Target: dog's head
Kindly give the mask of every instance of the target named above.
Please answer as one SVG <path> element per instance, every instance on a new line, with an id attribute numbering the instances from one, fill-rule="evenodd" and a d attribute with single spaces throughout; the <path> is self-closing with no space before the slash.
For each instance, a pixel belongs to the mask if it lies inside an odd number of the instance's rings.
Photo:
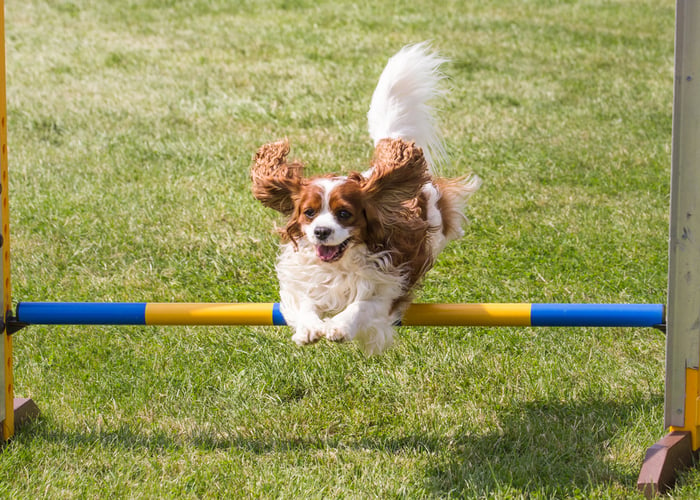
<path id="1" fill-rule="evenodd" d="M 346 250 L 355 244 L 365 244 L 372 251 L 388 250 L 391 243 L 392 226 L 399 221 L 416 219 L 416 199 L 420 194 L 422 186 L 430 180 L 427 165 L 420 146 L 399 139 L 383 139 L 376 145 L 371 169 L 363 174 L 354 172 L 346 176 L 321 176 L 308 178 L 303 176 L 303 166 L 297 162 L 288 163 L 289 144 L 286 140 L 264 145 L 257 152 L 251 172 L 254 196 L 265 205 L 282 213 L 290 219 L 281 234 L 295 245 L 303 238 L 315 247 L 318 258 L 324 262 L 333 262 L 342 258 Z"/>

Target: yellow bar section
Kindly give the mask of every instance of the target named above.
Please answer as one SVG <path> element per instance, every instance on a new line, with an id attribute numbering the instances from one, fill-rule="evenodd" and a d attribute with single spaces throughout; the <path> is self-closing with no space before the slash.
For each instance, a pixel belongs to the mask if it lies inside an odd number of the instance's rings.
<path id="1" fill-rule="evenodd" d="M 219 304 L 213 303 L 147 303 L 145 310 L 145 325 L 152 325 L 272 325 L 273 303 L 223 303 Z"/>
<path id="2" fill-rule="evenodd" d="M 531 326 L 531 304 L 527 303 L 479 304 L 430 304 L 414 303 L 408 308 L 401 321 L 401 325 L 412 326 Z"/>

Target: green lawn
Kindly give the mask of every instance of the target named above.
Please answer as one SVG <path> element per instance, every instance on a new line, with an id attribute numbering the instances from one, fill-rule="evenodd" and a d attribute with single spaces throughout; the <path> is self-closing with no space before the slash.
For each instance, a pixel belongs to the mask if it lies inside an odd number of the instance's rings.
<path id="1" fill-rule="evenodd" d="M 252 198 L 247 173 L 258 145 L 284 137 L 313 173 L 365 169 L 372 150 L 365 117 L 372 91 L 386 60 L 404 44 L 428 39 L 452 62 L 444 67 L 452 93 L 438 106 L 451 162 L 445 174 L 477 173 L 485 182 L 467 209 L 471 223 L 464 238 L 448 247 L 424 282 L 419 302 L 665 302 L 673 71 L 674 2 L 667 0 L 317 1 L 7 0 L 6 23 L 14 300 L 271 302 L 279 299 L 274 268 L 279 217 Z M 433 498 L 635 498 L 635 484 L 645 450 L 663 435 L 664 335 L 652 329 L 403 328 L 389 353 L 368 358 L 354 345 L 294 346 L 287 328 L 30 327 L 15 335 L 15 392 L 34 399 L 43 412 L 0 453 L 0 496 L 12 498 Z M 682 498 L 700 497 L 700 471 L 685 473 L 675 493 Z"/>

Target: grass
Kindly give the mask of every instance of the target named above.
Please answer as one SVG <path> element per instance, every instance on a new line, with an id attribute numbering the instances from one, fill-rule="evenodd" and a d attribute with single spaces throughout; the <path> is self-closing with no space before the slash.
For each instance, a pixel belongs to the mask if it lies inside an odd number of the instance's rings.
<path id="1" fill-rule="evenodd" d="M 251 198 L 247 173 L 258 145 L 286 136 L 312 172 L 364 169 L 371 152 L 364 119 L 371 93 L 386 59 L 405 43 L 427 40 L 453 61 L 445 67 L 452 93 L 438 106 L 451 161 L 445 174 L 477 173 L 486 181 L 467 210 L 471 221 L 466 237 L 447 248 L 423 285 L 420 302 L 665 302 L 673 56 L 674 2 L 633 0 L 444 2 L 244 1 L 9 1 L 6 8 L 14 298 L 20 300 L 173 301 L 275 301 L 278 297 L 274 269 L 277 216 Z M 23 429 L 0 455 L 0 496 L 12 498 L 294 497 L 319 498 L 633 498 L 644 450 L 663 435 L 664 336 L 649 329 L 404 328 L 395 347 L 383 356 L 367 358 L 354 346 L 319 345 L 300 350 L 283 328 L 30 327 L 15 336 L 15 391 L 38 402 L 43 416 Z M 684 475 L 674 494 L 689 498 L 700 495 L 700 473 L 691 471 Z"/>

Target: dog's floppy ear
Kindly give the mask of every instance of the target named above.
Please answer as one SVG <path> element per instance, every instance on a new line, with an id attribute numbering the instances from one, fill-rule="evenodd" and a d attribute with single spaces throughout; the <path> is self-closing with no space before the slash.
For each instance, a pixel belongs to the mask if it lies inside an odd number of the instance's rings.
<path id="1" fill-rule="evenodd" d="M 372 163 L 372 168 L 363 186 L 363 191 L 367 198 L 390 209 L 397 209 L 404 203 L 417 197 L 421 190 L 423 185 L 430 181 L 428 167 L 421 148 L 414 143 L 405 141 L 401 139 L 382 139 L 376 146 Z"/>
<path id="2" fill-rule="evenodd" d="M 404 237 L 409 234 L 411 238 L 424 233 L 427 223 L 418 202 L 423 186 L 431 180 L 427 164 L 422 151 L 415 143 L 397 139 L 383 139 L 376 145 L 371 170 L 360 181 L 365 200 L 365 213 L 368 223 L 368 247 L 377 251 L 385 248 L 387 244 L 395 244 L 397 235 L 394 230 L 397 226 L 403 228 L 400 232 Z M 412 243 L 418 245 L 417 240 Z"/>
<path id="3" fill-rule="evenodd" d="M 286 139 L 281 141 L 266 144 L 260 147 L 255 156 L 251 172 L 253 194 L 263 205 L 276 210 L 287 216 L 291 215 L 294 209 L 294 196 L 299 192 L 303 179 L 303 166 L 298 162 L 287 163 L 286 158 L 289 152 L 289 143 Z"/>

